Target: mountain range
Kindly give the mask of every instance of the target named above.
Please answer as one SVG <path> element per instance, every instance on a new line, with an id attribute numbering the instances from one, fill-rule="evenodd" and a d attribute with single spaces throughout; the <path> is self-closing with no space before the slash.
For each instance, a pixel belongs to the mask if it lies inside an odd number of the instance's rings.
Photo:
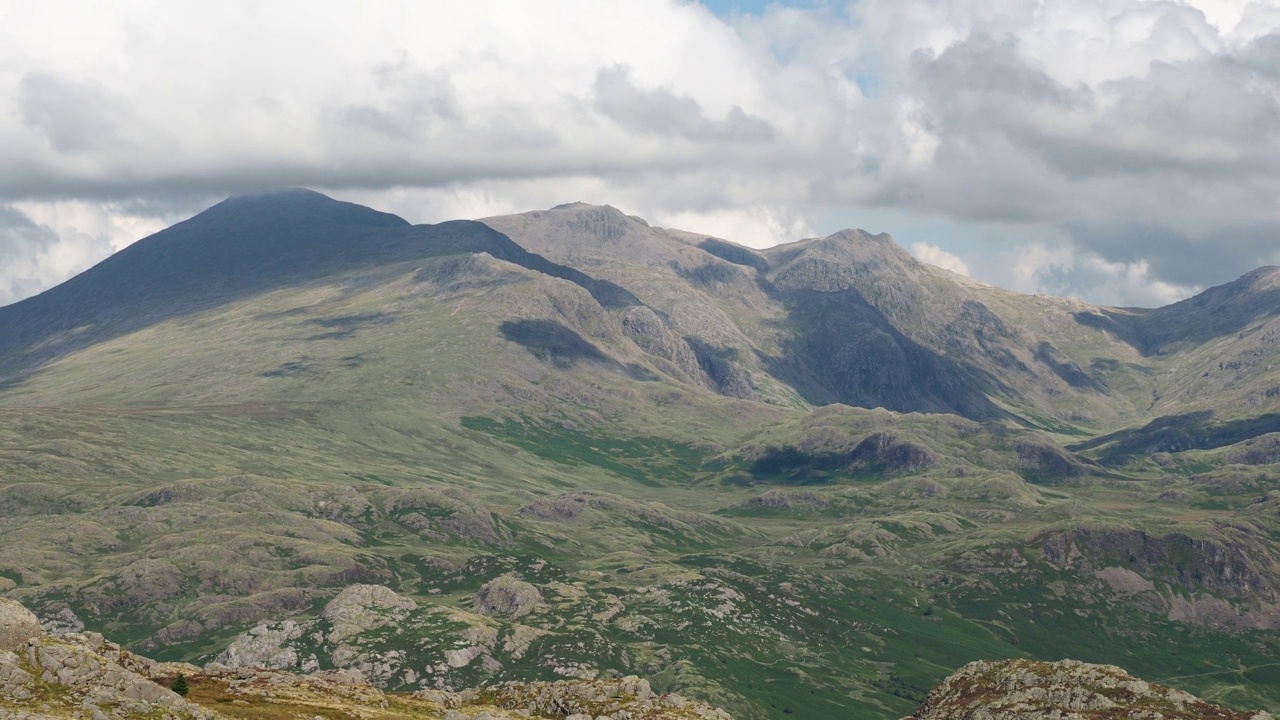
<path id="1" fill-rule="evenodd" d="M 1265 268 L 1162 309 L 1116 308 L 1010 292 L 917 261 L 887 236 L 852 230 L 757 251 L 711 235 L 655 227 L 611 207 L 575 203 L 517 215 L 423 225 L 301 189 L 234 198 L 136 243 L 61 285 L 0 310 L 0 586 L 50 622 L 99 630 L 167 660 L 210 660 L 255 631 L 276 633 L 280 666 L 363 667 L 389 690 L 633 673 L 745 717 L 903 716 L 940 680 L 968 661 L 1010 657 L 1111 663 L 1236 708 L 1280 708 L 1280 634 L 1280 268 Z M 353 583 L 372 583 L 413 600 L 400 634 L 379 625 L 335 640 L 322 607 Z M 284 623 L 320 629 L 290 639 Z M 486 601 L 497 586 L 517 604 Z"/>

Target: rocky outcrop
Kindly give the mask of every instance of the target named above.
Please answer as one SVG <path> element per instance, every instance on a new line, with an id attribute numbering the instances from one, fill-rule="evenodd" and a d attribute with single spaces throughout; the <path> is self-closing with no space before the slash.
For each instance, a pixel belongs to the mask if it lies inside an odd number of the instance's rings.
<path id="1" fill-rule="evenodd" d="M 1146 580 L 1150 586 L 1143 592 L 1118 589 L 1108 581 L 1116 595 L 1149 611 L 1164 612 L 1171 620 L 1199 624 L 1230 632 L 1280 629 L 1280 594 L 1275 584 L 1276 563 L 1263 543 L 1252 544 L 1247 533 L 1215 531 L 1202 538 L 1179 532 L 1157 535 L 1133 528 L 1081 528 L 1042 537 L 1042 557 L 1057 569 L 1088 573 L 1104 578 L 1117 576 L 1121 570 Z M 1176 589 L 1173 593 L 1156 591 L 1160 585 Z"/>
<path id="2" fill-rule="evenodd" d="M 355 640 L 364 633 L 391 625 L 399 625 L 418 608 L 417 603 L 383 586 L 371 585 L 354 585 L 345 589 L 326 605 L 316 620 L 300 623 L 290 620 L 259 625 L 237 637 L 214 661 L 230 668 L 259 667 L 306 671 L 316 670 L 323 664 L 317 650 L 328 663 L 340 667 L 352 667 L 379 680 L 394 671 L 383 667 L 384 663 L 365 652 Z M 299 641 L 306 638 L 311 651 L 305 655 L 299 650 Z"/>
<path id="3" fill-rule="evenodd" d="M 212 665 L 204 669 L 202 677 L 225 693 L 224 699 L 249 705 L 268 704 L 278 711 L 282 707 L 340 710 L 344 717 L 389 719 L 431 717 L 442 717 L 446 720 L 503 720 L 523 718 L 566 720 L 732 720 L 728 712 L 675 695 L 653 693 L 647 681 L 634 676 L 613 680 L 516 683 L 459 691 L 423 690 L 408 696 L 389 696 L 368 683 L 358 671 L 326 671 L 306 675 L 249 669 L 233 669 Z"/>
<path id="4" fill-rule="evenodd" d="M 417 609 L 417 604 L 411 599 L 399 595 L 387 587 L 375 585 L 354 585 L 345 589 L 326 605 L 320 617 L 331 622 L 332 627 L 328 634 L 329 641 L 337 642 L 366 631 L 401 621 L 409 612 Z"/>
<path id="5" fill-rule="evenodd" d="M 670 329 L 658 314 L 647 306 L 637 306 L 629 309 L 622 319 L 622 330 L 625 336 L 647 354 L 667 360 L 674 364 L 682 373 L 691 378 L 700 378 L 700 368 L 698 359 L 694 351 L 684 339 Z"/>
<path id="6" fill-rule="evenodd" d="M 36 616 L 19 603 L 6 599 L 0 598 L 0 651 L 17 651 L 25 648 L 30 640 L 40 638 L 44 633 L 41 623 Z"/>
<path id="7" fill-rule="evenodd" d="M 532 612 L 543 602 L 542 595 L 536 587 L 529 583 L 509 575 L 504 575 L 493 580 L 482 586 L 474 597 L 474 605 L 477 612 L 483 615 L 506 615 L 517 619 Z"/>
<path id="8" fill-rule="evenodd" d="M 282 622 L 259 625 L 240 635 L 221 653 L 216 657 L 215 662 L 230 667 L 252 667 L 291 668 L 299 664 L 298 651 L 290 644 L 303 636 L 304 628 L 292 620 L 287 620 Z"/>
<path id="9" fill-rule="evenodd" d="M 858 444 L 850 455 L 850 471 L 855 473 L 868 472 L 891 476 L 918 472 L 937 466 L 937 456 L 927 448 L 915 443 L 899 438 L 887 433 L 874 433 Z"/>
<path id="10" fill-rule="evenodd" d="M 134 655 L 94 633 L 67 633 L 57 636 L 45 635 L 35 616 L 19 604 L 6 600 L 0 601 L 0 675 L 0 718 L 80 717 L 101 720 L 110 714 L 116 717 L 151 717 L 175 720 L 212 720 L 214 713 L 189 702 L 154 680 L 172 668 Z"/>
<path id="11" fill-rule="evenodd" d="M 1267 712 L 1239 712 L 1205 702 L 1185 692 L 1139 680 L 1118 667 L 1088 664 L 1069 660 L 1052 663 L 1024 660 L 971 662 L 935 688 L 911 717 L 903 720 L 1100 720 L 1118 718 L 1142 718 L 1146 720 L 1272 720 Z"/>
<path id="12" fill-rule="evenodd" d="M 770 511 L 801 512 L 814 512 L 827 509 L 832 504 L 830 499 L 812 491 L 794 490 L 774 488 L 729 507 L 728 510 L 747 511 L 765 510 Z"/>
<path id="13" fill-rule="evenodd" d="M 385 503 L 387 516 L 422 537 L 441 542 L 458 541 L 503 547 L 510 545 L 509 533 L 498 518 L 465 492 L 457 488 L 438 493 L 427 489 L 399 490 L 390 493 Z"/>

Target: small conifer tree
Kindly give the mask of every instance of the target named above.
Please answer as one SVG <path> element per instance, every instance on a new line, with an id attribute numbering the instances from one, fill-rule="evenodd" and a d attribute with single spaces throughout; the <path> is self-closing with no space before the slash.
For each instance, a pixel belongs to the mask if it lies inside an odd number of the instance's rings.
<path id="1" fill-rule="evenodd" d="M 179 696 L 186 696 L 189 691 L 189 687 L 188 682 L 184 674 L 180 673 L 170 682 L 170 689 Z"/>

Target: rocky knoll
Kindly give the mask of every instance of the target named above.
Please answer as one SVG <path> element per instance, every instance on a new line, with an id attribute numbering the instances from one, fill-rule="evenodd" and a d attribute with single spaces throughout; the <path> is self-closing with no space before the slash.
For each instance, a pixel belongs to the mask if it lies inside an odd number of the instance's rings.
<path id="1" fill-rule="evenodd" d="M 1248 713 L 1235 711 L 1205 702 L 1185 692 L 1139 680 L 1116 666 L 1088 664 L 1069 660 L 1053 663 L 1024 660 L 978 661 L 965 666 L 932 691 L 914 715 L 905 720 L 1272 720 L 1267 712 Z"/>

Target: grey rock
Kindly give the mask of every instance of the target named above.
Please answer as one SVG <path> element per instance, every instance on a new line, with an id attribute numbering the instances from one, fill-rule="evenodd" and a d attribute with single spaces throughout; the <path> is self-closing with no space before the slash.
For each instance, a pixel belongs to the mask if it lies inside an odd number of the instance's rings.
<path id="1" fill-rule="evenodd" d="M 476 611 L 484 615 L 507 615 L 513 617 L 522 617 L 534 611 L 543 601 L 540 591 L 531 584 L 509 575 L 503 575 L 483 585 L 473 598 Z"/>
<path id="2" fill-rule="evenodd" d="M 19 603 L 8 599 L 0 598 L 0 651 L 18 651 L 26 647 L 30 640 L 42 637 L 45 632 L 40 622 L 36 616 Z"/>

